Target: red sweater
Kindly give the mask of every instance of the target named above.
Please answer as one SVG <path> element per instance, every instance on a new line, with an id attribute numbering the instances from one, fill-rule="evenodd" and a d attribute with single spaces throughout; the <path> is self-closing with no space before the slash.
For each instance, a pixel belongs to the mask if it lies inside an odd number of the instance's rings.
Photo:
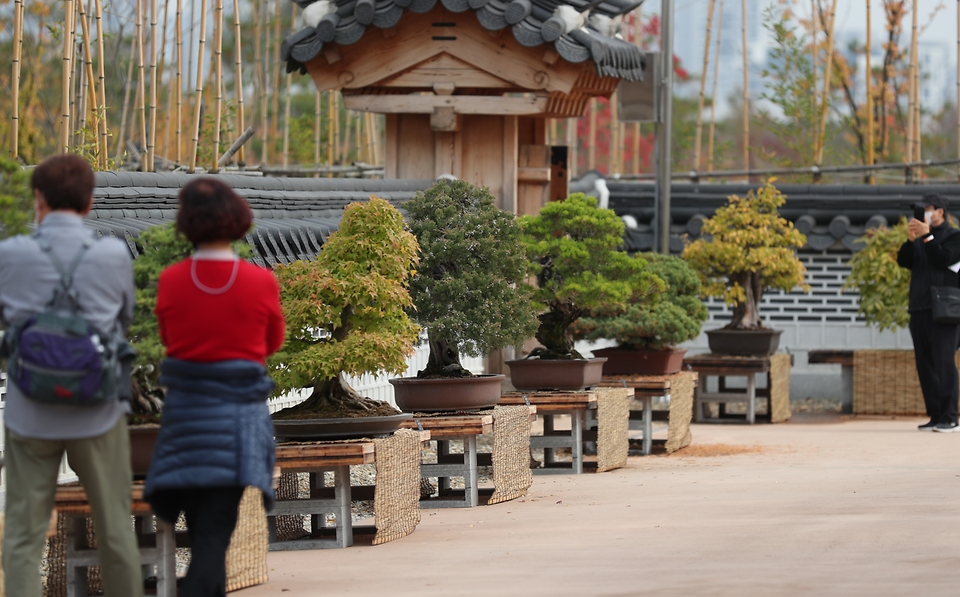
<path id="1" fill-rule="evenodd" d="M 164 270 L 159 277 L 156 308 L 161 338 L 168 357 L 197 362 L 211 362 L 224 360 L 241 359 L 264 363 L 267 356 L 277 351 L 283 343 L 285 331 L 280 305 L 278 284 L 271 272 L 241 260 L 233 283 L 223 294 L 212 294 L 201 289 L 194 281 L 191 274 L 192 259 L 188 258 Z M 196 263 L 196 277 L 200 284 L 215 291 L 228 285 L 236 262 L 200 259 Z"/>

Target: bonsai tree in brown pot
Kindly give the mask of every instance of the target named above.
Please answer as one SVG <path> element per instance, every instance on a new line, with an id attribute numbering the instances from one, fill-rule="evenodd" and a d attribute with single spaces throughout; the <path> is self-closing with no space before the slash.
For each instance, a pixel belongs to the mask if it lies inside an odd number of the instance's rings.
<path id="1" fill-rule="evenodd" d="M 271 377 L 276 381 L 275 395 L 304 388 L 313 389 L 308 398 L 301 403 L 274 413 L 276 432 L 281 437 L 318 437 L 316 429 L 324 426 L 318 419 L 350 419 L 360 417 L 396 417 L 400 414 L 388 403 L 363 397 L 349 385 L 345 376 L 384 371 L 399 373 L 406 369 L 406 358 L 411 355 L 420 329 L 404 311 L 412 305 L 407 286 L 417 260 L 417 241 L 406 227 L 399 211 L 383 199 L 372 197 L 366 203 L 351 203 L 345 210 L 338 230 L 328 238 L 316 260 L 275 267 L 287 329 L 287 339 L 283 347 L 270 360 Z"/>
<path id="2" fill-rule="evenodd" d="M 770 287 L 787 292 L 799 287 L 807 290 L 804 267 L 794 251 L 806 242 L 806 237 L 777 212 L 787 198 L 773 185 L 773 178 L 758 190 L 750 192 L 746 197 L 730 196 L 727 205 L 718 209 L 714 216 L 705 221 L 703 227 L 704 237 L 688 245 L 681 256 L 697 271 L 703 285 L 703 295 L 722 299 L 734 309 L 731 322 L 722 329 L 706 331 L 711 351 L 715 353 L 751 355 L 767 355 L 776 352 L 781 331 L 768 328 L 762 322 L 759 306 L 764 291 Z"/>
<path id="3" fill-rule="evenodd" d="M 547 203 L 536 216 L 524 216 L 520 219 L 532 272 L 536 275 L 537 287 L 533 299 L 541 312 L 535 337 L 543 346 L 532 351 L 526 359 L 509 361 L 513 385 L 519 389 L 551 389 L 577 390 L 600 382 L 604 359 L 585 359 L 574 347 L 575 338 L 572 327 L 580 318 L 602 308 L 623 309 L 639 289 L 646 289 L 660 281 L 646 270 L 646 261 L 622 251 L 624 223 L 612 210 L 598 208 L 596 199 L 577 192 L 564 201 Z"/>
<path id="4" fill-rule="evenodd" d="M 696 338 L 709 314 L 700 297 L 701 283 L 695 271 L 684 261 L 678 257 L 653 253 L 639 254 L 647 263 L 649 272 L 662 281 L 662 285 L 652 285 L 646 289 L 639 289 L 623 309 L 601 307 L 591 316 L 581 318 L 574 326 L 576 336 L 592 340 L 606 338 L 616 340 L 620 346 L 593 350 L 595 356 L 608 358 L 603 369 L 605 375 L 668 375 L 680 371 L 686 350 L 677 348 L 679 344 Z"/>
<path id="5" fill-rule="evenodd" d="M 507 346 L 519 345 L 535 331 L 537 323 L 530 300 L 532 289 L 525 281 L 527 266 L 525 248 L 515 216 L 496 207 L 494 199 L 487 190 L 459 180 L 442 180 L 403 205 L 421 250 L 420 264 L 409 285 L 413 303 L 409 311 L 411 317 L 425 328 L 430 351 L 427 365 L 416 377 L 391 380 L 398 405 L 404 410 L 413 411 L 474 409 L 492 406 L 500 400 L 502 375 L 475 375 L 461 366 L 460 355 L 483 356 Z"/>

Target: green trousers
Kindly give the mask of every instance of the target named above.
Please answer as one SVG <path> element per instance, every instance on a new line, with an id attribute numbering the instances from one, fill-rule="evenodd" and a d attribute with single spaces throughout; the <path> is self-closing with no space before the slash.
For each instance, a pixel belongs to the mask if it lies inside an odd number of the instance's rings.
<path id="1" fill-rule="evenodd" d="M 70 466 L 77 474 L 88 496 L 92 510 L 105 597 L 142 597 L 143 591 L 140 555 L 130 515 L 132 474 L 130 462 L 129 434 L 124 416 L 113 429 L 98 437 L 75 440 L 45 440 L 24 438 L 5 428 L 5 468 L 7 484 L 3 549 L 6 596 L 42 597 L 39 569 L 46 532 L 54 503 L 59 464 L 65 451 Z"/>

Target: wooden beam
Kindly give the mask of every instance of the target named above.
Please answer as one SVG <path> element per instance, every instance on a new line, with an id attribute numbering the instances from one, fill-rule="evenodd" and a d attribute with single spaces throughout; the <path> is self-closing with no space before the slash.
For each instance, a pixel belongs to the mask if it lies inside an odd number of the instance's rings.
<path id="1" fill-rule="evenodd" d="M 350 110 L 383 113 L 408 113 L 433 114 L 436 108 L 452 108 L 457 114 L 521 115 L 539 114 L 546 108 L 547 96 L 519 97 L 456 96 L 404 95 L 344 95 L 345 106 Z"/>
<path id="2" fill-rule="evenodd" d="M 530 182 L 549 183 L 551 180 L 551 169 L 548 167 L 519 167 L 517 171 L 517 180 L 520 182 Z"/>

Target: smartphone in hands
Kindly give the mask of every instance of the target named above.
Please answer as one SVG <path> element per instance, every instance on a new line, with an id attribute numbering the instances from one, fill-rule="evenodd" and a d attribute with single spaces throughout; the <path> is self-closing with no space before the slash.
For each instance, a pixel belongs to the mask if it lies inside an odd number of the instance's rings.
<path id="1" fill-rule="evenodd" d="M 913 211 L 913 218 L 925 223 L 925 208 L 920 206 L 914 206 Z"/>

